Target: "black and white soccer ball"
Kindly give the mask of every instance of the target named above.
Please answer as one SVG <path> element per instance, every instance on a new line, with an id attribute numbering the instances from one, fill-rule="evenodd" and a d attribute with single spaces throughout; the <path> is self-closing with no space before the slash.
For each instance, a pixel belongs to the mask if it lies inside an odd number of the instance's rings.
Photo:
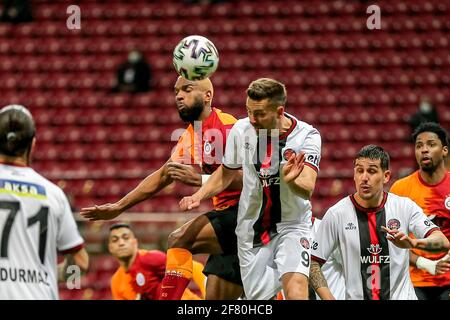
<path id="1" fill-rule="evenodd" d="M 213 43 L 208 39 L 202 36 L 196 35 L 191 35 L 181 40 L 176 46 L 173 52 L 173 64 L 178 74 L 183 77 L 189 80 L 201 80 L 210 77 L 217 69 L 219 61 L 219 56 L 218 51 Z"/>

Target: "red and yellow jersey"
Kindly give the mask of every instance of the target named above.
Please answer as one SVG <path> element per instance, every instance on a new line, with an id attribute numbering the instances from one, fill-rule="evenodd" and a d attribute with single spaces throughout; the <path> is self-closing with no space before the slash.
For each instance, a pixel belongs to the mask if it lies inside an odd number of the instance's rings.
<path id="1" fill-rule="evenodd" d="M 185 164 L 195 164 L 201 167 L 202 173 L 207 174 L 212 174 L 221 164 L 226 144 L 226 139 L 229 131 L 237 120 L 232 115 L 225 113 L 218 109 L 213 108 L 211 114 L 202 123 L 201 128 L 195 128 L 192 124 L 188 127 L 180 138 L 171 157 L 172 161 Z M 213 203 L 215 210 L 223 210 L 227 208 L 238 204 L 241 190 L 230 190 L 226 189 L 213 198 Z"/>
<path id="2" fill-rule="evenodd" d="M 120 266 L 113 276 L 111 282 L 112 295 L 114 300 L 158 300 L 161 282 L 165 274 L 166 260 L 166 253 L 155 250 L 149 251 L 143 250 L 139 250 L 135 260 L 128 270 Z M 198 276 L 199 271 L 201 273 L 203 269 L 203 265 L 194 260 L 193 278 L 204 296 L 204 276 Z M 181 300 L 202 300 L 197 295 L 188 289 L 186 289 Z"/>
<path id="3" fill-rule="evenodd" d="M 435 185 L 429 185 L 422 179 L 418 171 L 412 174 L 395 182 L 390 191 L 398 195 L 408 197 L 417 203 L 423 210 L 428 217 L 438 226 L 448 239 L 450 239 L 450 172 L 448 172 L 442 181 Z M 427 286 L 441 286 L 450 285 L 450 271 L 443 275 L 434 276 L 425 271 L 412 267 L 410 268 L 411 276 L 414 286 L 422 287 Z M 433 254 L 419 250 L 414 250 L 415 253 L 424 257 L 434 260 L 438 259 L 444 256 L 446 252 L 438 254 Z"/>

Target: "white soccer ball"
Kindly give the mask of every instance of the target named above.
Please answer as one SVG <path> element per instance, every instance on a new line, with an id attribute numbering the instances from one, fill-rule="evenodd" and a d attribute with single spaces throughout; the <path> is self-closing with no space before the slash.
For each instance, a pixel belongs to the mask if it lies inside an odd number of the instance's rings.
<path id="1" fill-rule="evenodd" d="M 173 52 L 173 64 L 178 74 L 183 77 L 189 80 L 201 80 L 210 76 L 216 71 L 219 61 L 219 56 L 218 51 L 213 43 L 205 37 L 197 35 L 191 35 L 181 40 L 176 46 Z"/>

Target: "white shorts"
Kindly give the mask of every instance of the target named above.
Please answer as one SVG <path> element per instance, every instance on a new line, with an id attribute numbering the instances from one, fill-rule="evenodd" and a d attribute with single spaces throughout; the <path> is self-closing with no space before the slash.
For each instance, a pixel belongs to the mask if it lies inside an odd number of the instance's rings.
<path id="1" fill-rule="evenodd" d="M 261 247 L 247 249 L 243 249 L 238 240 L 238 254 L 241 270 L 241 274 L 245 295 L 248 300 L 266 300 L 270 299 L 278 293 L 282 287 L 281 278 L 284 274 L 292 272 L 300 273 L 309 276 L 310 260 L 311 230 L 310 226 L 295 224 L 283 225 L 281 222 L 278 226 L 279 234 L 266 245 Z"/>

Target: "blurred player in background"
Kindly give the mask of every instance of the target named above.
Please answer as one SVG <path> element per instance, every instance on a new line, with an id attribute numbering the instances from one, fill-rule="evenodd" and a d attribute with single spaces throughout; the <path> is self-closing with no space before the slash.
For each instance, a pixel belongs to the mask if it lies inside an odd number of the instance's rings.
<path id="1" fill-rule="evenodd" d="M 391 192 L 401 196 L 405 196 L 417 203 L 434 223 L 441 228 L 446 237 L 450 239 L 450 172 L 446 169 L 444 160 L 448 155 L 448 140 L 447 131 L 437 124 L 428 122 L 420 124 L 412 135 L 415 145 L 415 157 L 420 169 L 406 177 L 395 182 L 391 188 Z M 439 299 L 450 300 L 450 257 L 444 253 L 438 254 L 429 253 L 414 249 L 411 254 L 411 276 L 418 299 L 431 300 Z"/>
<path id="2" fill-rule="evenodd" d="M 161 190 L 175 181 L 194 186 L 201 186 L 211 173 L 219 167 L 226 140 L 226 131 L 237 121 L 234 117 L 211 106 L 213 95 L 213 86 L 210 80 L 190 81 L 179 76 L 174 86 L 177 109 L 182 120 L 191 123 L 180 139 L 173 154 L 166 164 L 143 180 L 137 187 L 116 203 L 81 209 L 81 215 L 92 220 L 113 219 L 126 210 L 143 201 L 151 198 Z M 180 299 L 192 276 L 192 254 L 212 254 L 207 261 L 204 272 L 208 277 L 206 288 L 206 299 L 238 299 L 242 294 L 242 285 L 237 254 L 237 242 L 235 233 L 238 202 L 242 185 L 241 176 L 238 176 L 232 185 L 213 199 L 214 210 L 189 221 L 170 235 L 168 243 L 166 275 L 163 281 L 160 299 L 176 300 Z M 200 132 L 194 130 L 195 121 L 202 121 Z M 204 175 L 199 174 L 191 165 L 200 165 Z M 217 141 L 211 141 L 215 138 L 223 142 L 217 148 Z M 212 138 L 215 133 L 220 134 Z"/>
<path id="3" fill-rule="evenodd" d="M 338 249 L 342 256 L 347 300 L 417 300 L 408 270 L 409 250 L 403 249 L 419 248 L 432 252 L 440 252 L 448 250 L 450 244 L 443 233 L 428 219 L 419 206 L 407 198 L 384 192 L 383 187 L 390 180 L 389 155 L 380 146 L 370 145 L 362 148 L 357 154 L 354 164 L 354 177 L 356 193 L 341 200 L 326 212 L 318 229 L 313 247 L 313 259 L 310 278 L 313 288 L 327 287 L 319 266 L 327 261 L 331 253 Z M 406 235 L 414 232 L 418 239 L 412 239 Z"/>
<path id="4" fill-rule="evenodd" d="M 239 169 L 243 169 L 243 189 L 239 204 L 238 222 L 236 232 L 238 239 L 238 253 L 246 299 L 272 299 L 282 287 L 286 299 L 308 299 L 308 279 L 310 262 L 311 224 L 311 206 L 310 201 L 315 185 L 320 158 L 321 146 L 321 138 L 319 132 L 309 124 L 302 122 L 285 112 L 286 92 L 284 84 L 270 78 L 261 78 L 252 82 L 248 87 L 246 105 L 249 117 L 238 121 L 233 127 L 228 138 L 223 164 L 193 196 L 182 198 L 180 205 L 183 210 L 188 210 L 199 206 L 201 201 L 222 192 L 239 174 Z"/>
<path id="5" fill-rule="evenodd" d="M 84 242 L 79 233 L 68 201 L 62 190 L 33 170 L 30 166 L 32 153 L 35 143 L 35 125 L 31 114 L 25 107 L 17 105 L 10 105 L 0 109 L 0 268 L 0 300 L 20 299 L 34 300 L 43 299 L 47 300 L 59 298 L 57 280 L 64 280 L 67 265 L 75 265 L 79 267 L 80 273 L 87 270 L 89 261 L 87 253 L 83 247 Z M 66 260 L 57 266 L 57 250 L 66 256 Z"/>
<path id="6" fill-rule="evenodd" d="M 161 282 L 165 274 L 166 258 L 166 253 L 156 250 L 149 251 L 138 249 L 138 241 L 129 224 L 119 223 L 111 226 L 108 242 L 108 246 L 109 252 L 119 261 L 120 266 L 113 276 L 111 282 L 111 289 L 114 300 L 155 300 L 159 297 Z M 183 294 L 181 300 L 199 300 L 204 299 L 205 293 L 205 285 L 206 277 L 202 274 L 203 265 L 197 261 L 193 261 L 193 280 L 200 290 L 202 297 L 199 297 L 187 288 Z"/>

